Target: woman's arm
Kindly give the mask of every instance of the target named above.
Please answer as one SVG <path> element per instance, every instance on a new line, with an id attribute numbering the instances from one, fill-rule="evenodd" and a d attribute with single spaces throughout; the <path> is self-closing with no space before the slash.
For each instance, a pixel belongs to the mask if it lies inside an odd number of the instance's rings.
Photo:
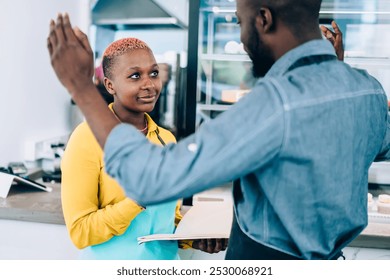
<path id="1" fill-rule="evenodd" d="M 125 197 L 120 188 L 113 187 L 113 193 L 117 189 L 119 190 L 117 198 L 112 205 L 108 205 L 104 207 L 100 206 L 98 195 L 99 191 L 99 180 L 102 170 L 100 160 L 101 151 L 85 123 L 76 129 L 69 141 L 61 164 L 62 176 L 61 198 L 65 222 L 72 241 L 78 249 L 93 245 L 102 243 L 117 235 L 124 233 L 132 220 L 142 211 L 141 207 L 131 200 Z"/>

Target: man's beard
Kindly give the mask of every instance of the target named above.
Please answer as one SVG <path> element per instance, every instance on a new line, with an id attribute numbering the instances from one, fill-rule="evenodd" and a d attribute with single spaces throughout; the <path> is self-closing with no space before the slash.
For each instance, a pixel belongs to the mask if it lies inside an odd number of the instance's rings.
<path id="1" fill-rule="evenodd" d="M 265 76 L 266 74 L 272 66 L 274 62 L 272 58 L 271 52 L 269 48 L 265 46 L 263 42 L 260 38 L 254 27 L 249 34 L 251 39 L 247 47 L 249 56 L 253 63 L 252 68 L 252 74 L 255 78 L 259 78 Z"/>

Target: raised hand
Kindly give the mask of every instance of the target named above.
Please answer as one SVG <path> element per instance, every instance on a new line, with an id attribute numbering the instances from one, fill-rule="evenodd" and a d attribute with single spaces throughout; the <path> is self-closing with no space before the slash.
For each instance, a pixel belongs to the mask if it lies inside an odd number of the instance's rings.
<path id="1" fill-rule="evenodd" d="M 51 20 L 50 25 L 50 32 L 47 41 L 47 45 L 49 52 L 52 66 L 59 80 L 67 89 L 72 96 L 76 92 L 81 92 L 89 86 L 93 86 L 93 82 L 92 78 L 94 73 L 93 52 L 89 43 L 86 35 L 77 28 L 72 29 L 68 14 L 59 14 L 56 20 L 57 21 Z"/>
<path id="2" fill-rule="evenodd" d="M 343 40 L 342 35 L 343 35 L 335 21 L 332 21 L 331 26 L 332 24 L 333 31 L 328 28 L 325 26 L 321 25 L 320 27 L 323 34 L 332 44 L 335 49 L 336 54 L 339 60 L 343 61 L 344 59 L 344 53 Z"/>

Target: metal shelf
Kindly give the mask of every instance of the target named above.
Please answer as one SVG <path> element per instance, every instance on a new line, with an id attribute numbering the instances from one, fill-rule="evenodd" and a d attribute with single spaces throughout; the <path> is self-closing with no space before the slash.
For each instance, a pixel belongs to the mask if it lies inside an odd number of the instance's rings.
<path id="1" fill-rule="evenodd" d="M 375 66 L 385 66 L 390 67 L 390 58 L 388 57 L 350 57 L 346 56 L 344 59 L 345 62 L 352 65 L 356 65 Z"/>
<path id="2" fill-rule="evenodd" d="M 225 111 L 229 109 L 232 105 L 213 104 L 203 104 L 199 103 L 198 102 L 197 107 L 199 110 L 208 111 Z"/>
<path id="3" fill-rule="evenodd" d="M 251 61 L 249 57 L 245 54 L 201 54 L 200 57 L 200 59 L 204 60 L 217 61 L 230 61 L 245 62 L 249 62 Z"/>

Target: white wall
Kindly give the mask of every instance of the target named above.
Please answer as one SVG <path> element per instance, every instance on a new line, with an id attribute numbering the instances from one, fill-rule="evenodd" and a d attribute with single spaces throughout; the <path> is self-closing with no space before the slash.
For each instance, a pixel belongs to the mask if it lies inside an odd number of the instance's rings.
<path id="1" fill-rule="evenodd" d="M 55 18 L 58 12 L 66 12 L 70 14 L 72 23 L 80 27 L 86 33 L 90 22 L 89 7 L 89 0 L 64 0 L 60 1 L 44 0 L 0 0 L 0 76 L 2 83 L 0 94 L 0 166 L 6 165 L 11 161 L 23 161 L 25 157 L 25 142 L 32 140 L 42 140 L 55 137 L 69 133 L 71 129 L 70 116 L 70 98 L 58 81 L 51 67 L 46 45 L 50 19 Z"/>

